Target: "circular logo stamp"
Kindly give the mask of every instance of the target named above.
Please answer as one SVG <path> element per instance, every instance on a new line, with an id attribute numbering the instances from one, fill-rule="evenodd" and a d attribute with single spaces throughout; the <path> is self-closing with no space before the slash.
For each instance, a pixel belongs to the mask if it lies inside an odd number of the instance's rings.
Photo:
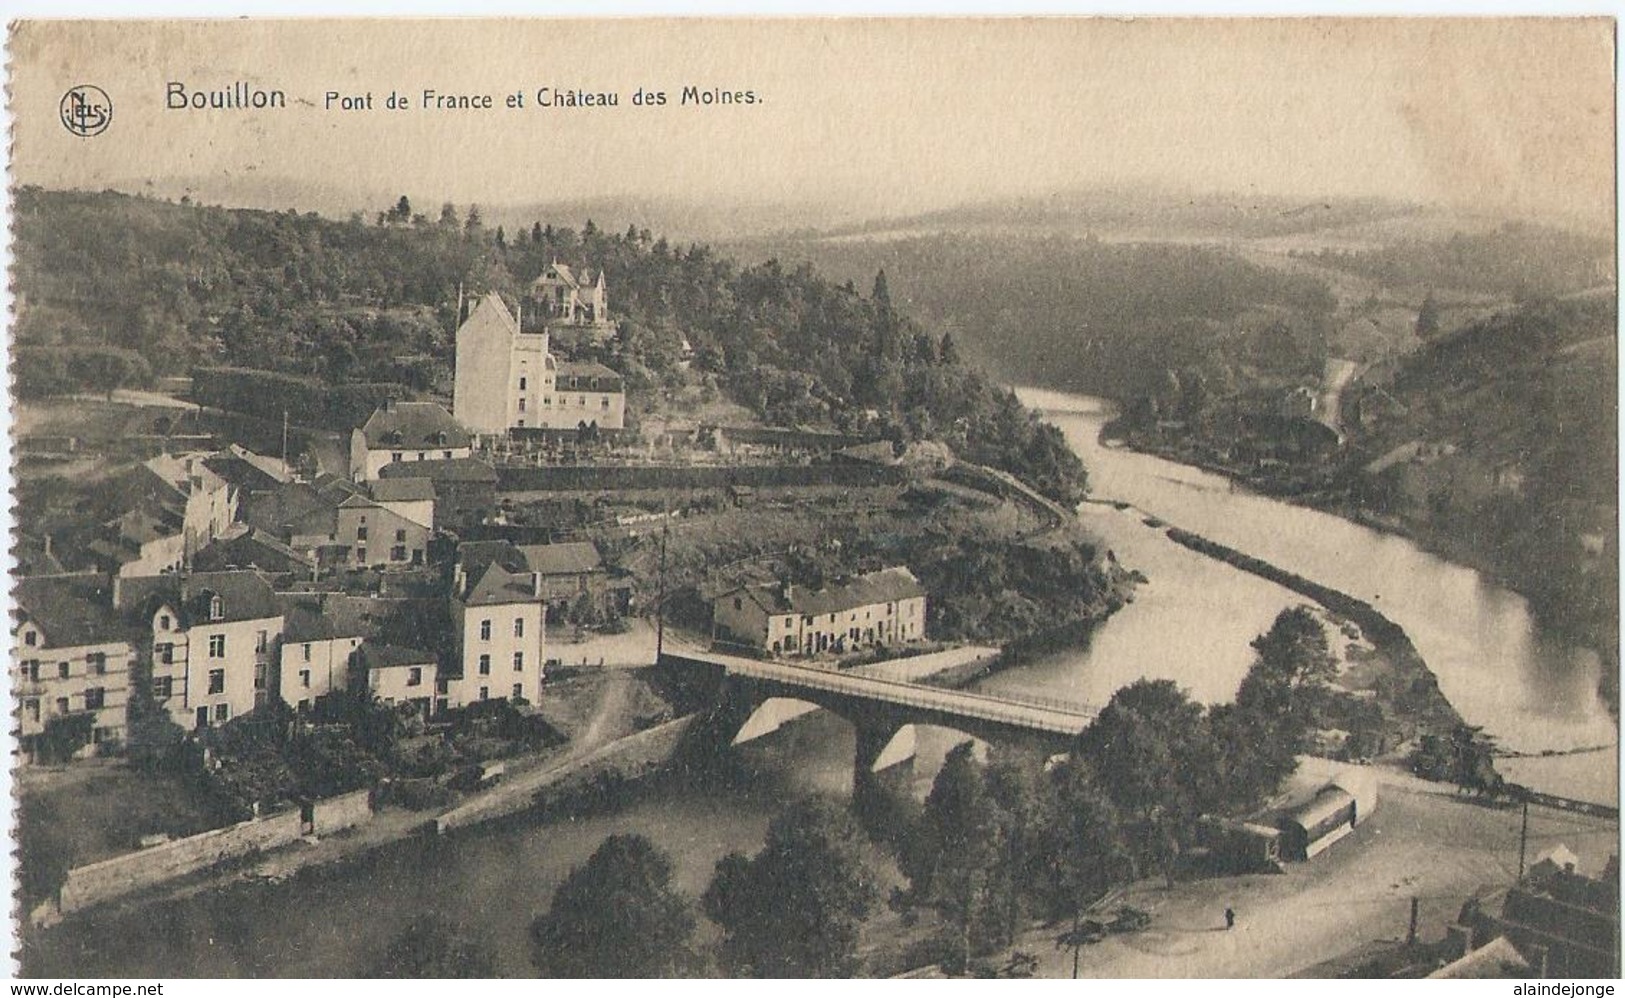
<path id="1" fill-rule="evenodd" d="M 72 87 L 63 95 L 59 107 L 59 117 L 65 128 L 73 134 L 83 137 L 95 136 L 106 130 L 112 121 L 113 113 L 112 103 L 106 92 L 95 85 L 84 84 Z"/>

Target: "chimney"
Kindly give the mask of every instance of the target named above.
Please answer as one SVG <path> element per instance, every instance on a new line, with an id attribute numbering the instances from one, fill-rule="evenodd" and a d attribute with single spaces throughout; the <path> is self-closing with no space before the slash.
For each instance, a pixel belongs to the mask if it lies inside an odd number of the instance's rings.
<path id="1" fill-rule="evenodd" d="M 790 603 L 793 591 L 793 584 L 787 580 L 780 580 L 779 595 L 782 602 L 787 605 Z"/>
<path id="2" fill-rule="evenodd" d="M 538 572 L 532 572 L 532 578 L 533 596 L 538 600 L 542 598 L 542 575 Z"/>
<path id="3" fill-rule="evenodd" d="M 111 598 L 113 609 L 122 609 L 122 582 L 121 578 L 115 571 L 111 577 Z"/>

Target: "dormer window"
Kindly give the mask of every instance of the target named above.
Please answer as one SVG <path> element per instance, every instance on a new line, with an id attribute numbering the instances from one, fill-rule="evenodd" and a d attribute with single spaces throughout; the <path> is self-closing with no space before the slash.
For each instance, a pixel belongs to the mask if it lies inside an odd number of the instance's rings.
<path id="1" fill-rule="evenodd" d="M 32 647 L 37 645 L 38 641 L 38 633 L 31 629 L 25 632 L 24 639 L 26 645 Z"/>
<path id="2" fill-rule="evenodd" d="M 224 618 L 224 606 L 223 599 L 218 595 L 213 595 L 209 597 L 208 609 L 208 613 L 210 621 L 218 621 Z"/>

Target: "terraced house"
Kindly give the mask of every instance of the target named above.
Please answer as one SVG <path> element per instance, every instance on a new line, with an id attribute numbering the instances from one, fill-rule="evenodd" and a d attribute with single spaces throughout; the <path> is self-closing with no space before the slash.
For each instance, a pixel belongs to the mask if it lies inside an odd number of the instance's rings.
<path id="1" fill-rule="evenodd" d="M 32 763 L 58 754 L 82 757 L 118 747 L 125 739 L 131 666 L 134 655 L 131 630 L 113 610 L 110 582 L 103 576 L 92 574 L 64 574 L 19 579 L 15 590 L 16 610 L 13 649 L 13 686 L 18 704 L 21 758 Z"/>
<path id="2" fill-rule="evenodd" d="M 787 584 L 745 583 L 726 590 L 713 599 L 713 638 L 719 642 L 742 645 L 773 654 L 813 655 L 823 653 L 841 654 L 879 645 L 897 645 L 925 638 L 927 593 L 908 568 L 897 566 L 866 574 L 823 589 L 813 590 Z"/>

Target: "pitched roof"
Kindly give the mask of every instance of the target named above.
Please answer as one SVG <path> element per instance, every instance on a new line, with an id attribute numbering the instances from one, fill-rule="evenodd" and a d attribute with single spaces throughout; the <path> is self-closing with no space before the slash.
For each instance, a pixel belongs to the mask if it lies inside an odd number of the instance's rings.
<path id="1" fill-rule="evenodd" d="M 379 472 L 381 478 L 393 479 L 422 478 L 438 482 L 495 483 L 498 477 L 494 467 L 473 457 L 461 458 L 398 462 L 385 465 Z"/>
<path id="2" fill-rule="evenodd" d="M 370 485 L 371 496 L 378 503 L 395 502 L 430 501 L 436 499 L 432 479 L 417 477 L 399 477 L 395 478 L 374 480 Z"/>
<path id="3" fill-rule="evenodd" d="M 927 592 L 908 568 L 897 566 L 859 576 L 844 583 L 813 591 L 794 586 L 788 587 L 788 599 L 778 586 L 757 584 L 741 586 L 725 591 L 722 595 L 743 590 L 749 593 L 769 612 L 813 615 L 844 612 L 860 607 L 925 596 Z"/>
<path id="4" fill-rule="evenodd" d="M 367 670 L 387 668 L 435 665 L 437 657 L 429 652 L 394 645 L 364 642 L 358 652 L 358 660 L 362 667 Z"/>
<path id="5" fill-rule="evenodd" d="M 211 596 L 220 596 L 222 615 L 217 622 L 234 622 L 272 618 L 283 614 L 271 587 L 258 572 L 251 570 L 235 570 L 121 579 L 119 597 L 120 607 L 145 615 L 155 612 L 159 605 L 168 605 L 176 611 L 185 627 L 200 623 L 210 623 L 209 606 Z"/>
<path id="6" fill-rule="evenodd" d="M 210 455 L 202 460 L 205 467 L 226 482 L 244 492 L 270 491 L 281 485 L 282 481 L 239 455 L 227 452 Z"/>
<path id="7" fill-rule="evenodd" d="M 285 544 L 265 531 L 250 526 L 235 535 L 219 539 L 200 550 L 195 557 L 199 568 L 254 567 L 276 572 L 293 571 L 295 567 L 310 567 L 313 563 L 309 557 Z"/>
<path id="8" fill-rule="evenodd" d="M 72 574 L 20 578 L 13 592 L 19 615 L 35 623 L 43 633 L 49 647 L 62 648 L 117 641 L 125 638 L 127 630 L 112 606 L 112 586 L 105 577 L 95 574 Z"/>
<path id="9" fill-rule="evenodd" d="M 464 602 L 468 606 L 506 604 L 522 602 L 532 602 L 536 600 L 534 583 L 529 572 L 510 572 L 497 562 L 492 562 L 473 586 Z"/>
<path id="10" fill-rule="evenodd" d="M 543 575 L 578 575 L 602 570 L 602 559 L 596 546 L 590 542 L 563 542 L 543 545 L 523 545 L 518 547 L 530 571 Z"/>
<path id="11" fill-rule="evenodd" d="M 366 445 L 372 449 L 398 447 L 410 449 L 447 448 L 468 448 L 472 441 L 469 431 L 460 424 L 440 404 L 433 402 L 393 402 L 377 408 L 361 429 Z"/>
<path id="12" fill-rule="evenodd" d="M 515 336 L 519 331 L 515 318 L 499 295 L 493 291 L 481 298 L 470 314 L 458 327 L 457 335 L 460 339 L 465 333 L 477 331 L 482 327 L 492 326 L 501 332 Z"/>

